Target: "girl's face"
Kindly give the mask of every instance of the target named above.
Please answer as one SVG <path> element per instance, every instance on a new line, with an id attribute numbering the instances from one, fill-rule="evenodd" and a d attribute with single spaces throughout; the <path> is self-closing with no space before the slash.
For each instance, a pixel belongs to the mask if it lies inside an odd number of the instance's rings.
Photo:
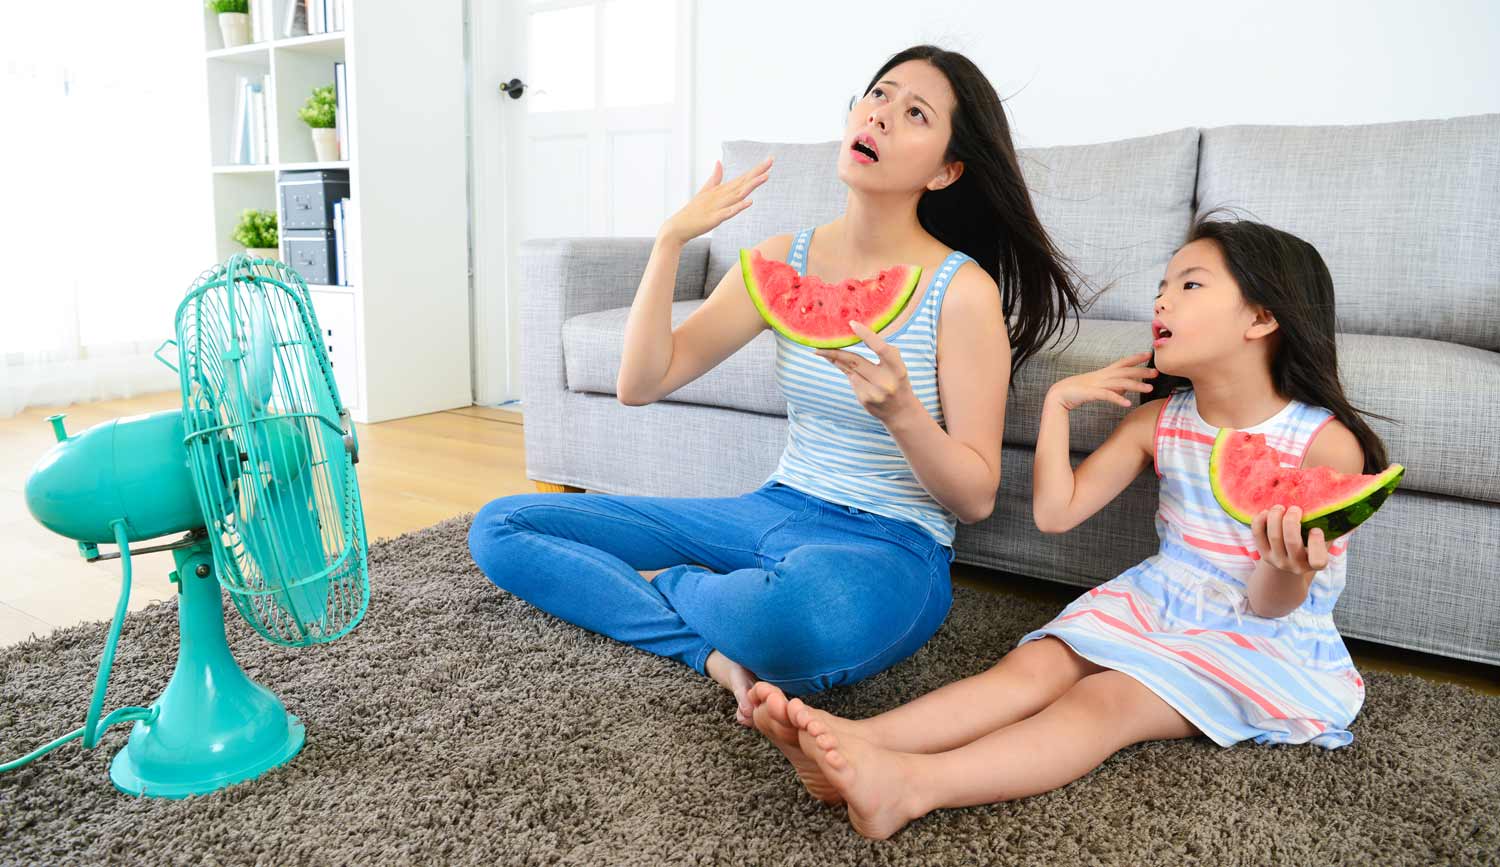
<path id="1" fill-rule="evenodd" d="M 1186 244 L 1170 260 L 1155 303 L 1152 334 L 1156 368 L 1166 374 L 1189 378 L 1226 361 L 1237 360 L 1256 348 L 1276 329 L 1275 319 L 1268 311 L 1246 302 L 1231 275 L 1217 244 L 1205 239 Z"/>
<path id="2" fill-rule="evenodd" d="M 837 165 L 839 178 L 851 188 L 879 192 L 943 188 L 957 179 L 962 170 L 961 163 L 945 164 L 943 159 L 950 140 L 956 99 L 945 75 L 930 63 L 913 59 L 893 67 L 851 108 Z"/>

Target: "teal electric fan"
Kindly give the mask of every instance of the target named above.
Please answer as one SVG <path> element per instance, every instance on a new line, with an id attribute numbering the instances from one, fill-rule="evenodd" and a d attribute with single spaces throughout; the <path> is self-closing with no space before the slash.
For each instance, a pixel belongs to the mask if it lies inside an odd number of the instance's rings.
<path id="1" fill-rule="evenodd" d="M 239 613 L 263 638 L 280 645 L 303 646 L 336 640 L 359 624 L 368 603 L 367 543 L 354 466 L 359 456 L 354 427 L 339 397 L 308 292 L 299 275 L 278 261 L 235 256 L 199 277 L 176 311 L 176 340 L 164 342 L 156 357 L 179 374 L 183 409 L 107 421 L 80 434 L 66 435 L 60 415 L 50 418 L 59 441 L 37 464 L 26 484 L 27 504 L 38 522 L 76 541 L 86 560 L 121 559 L 123 583 L 83 727 L 0 769 L 19 767 L 77 737 L 90 749 L 112 724 L 135 720 L 128 742 L 110 764 L 114 786 L 129 794 L 168 797 L 202 794 L 257 776 L 290 760 L 304 744 L 305 728 L 270 690 L 248 678 L 231 655 L 226 639 L 220 588 L 227 589 Z M 175 670 L 163 693 L 149 708 L 123 707 L 100 719 L 104 694 L 131 587 L 131 542 L 185 533 L 171 543 L 133 551 L 173 551 L 181 643 Z M 161 355 L 175 341 L 177 366 Z M 119 553 L 99 554 L 99 543 L 114 543 Z"/>

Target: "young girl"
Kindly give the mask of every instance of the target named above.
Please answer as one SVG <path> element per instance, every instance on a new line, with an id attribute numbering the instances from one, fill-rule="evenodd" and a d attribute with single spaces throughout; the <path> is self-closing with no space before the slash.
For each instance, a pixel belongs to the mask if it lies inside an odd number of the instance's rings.
<path id="1" fill-rule="evenodd" d="M 1244 527 L 1219 508 L 1207 479 L 1212 439 L 1220 427 L 1263 433 L 1287 466 L 1328 466 L 1343 473 L 1375 472 L 1387 465 L 1383 444 L 1345 398 L 1336 374 L 1334 296 L 1328 269 L 1312 246 L 1284 232 L 1252 222 L 1200 221 L 1170 262 L 1155 303 L 1154 368 L 1137 366 L 1152 356 L 1145 352 L 1055 384 L 1045 398 L 1038 437 L 1034 489 L 1035 524 L 1045 532 L 1066 532 L 1102 508 L 1148 466 L 1160 476 L 1159 553 L 1078 599 L 989 670 L 866 721 L 845 720 L 787 699 L 768 683 L 751 692 L 755 723 L 788 757 L 812 795 L 828 802 L 846 801 L 851 822 L 864 835 L 883 839 L 934 808 L 973 805 L 1039 794 L 1078 779 L 1125 745 L 1205 734 L 1223 747 L 1245 740 L 1338 747 L 1352 741 L 1348 727 L 1363 703 L 1364 688 L 1330 615 L 1344 583 L 1347 536 L 1329 544 L 1316 529 L 1302 545 L 1298 510 L 1271 509 Z M 1074 471 L 1069 460 L 1069 411 L 1095 400 L 1129 406 L 1132 391 L 1163 395 L 1132 410 L 1104 443 Z"/>
<path id="2" fill-rule="evenodd" d="M 872 274 L 897 262 L 923 266 L 923 284 L 900 315 L 879 333 L 855 329 L 863 342 L 842 351 L 815 351 L 777 335 L 774 376 L 787 402 L 787 441 L 776 469 L 757 490 L 735 497 L 525 494 L 498 498 L 478 512 L 469 537 L 473 557 L 492 582 L 562 619 L 688 665 L 734 692 L 739 722 L 750 726 L 748 692 L 757 676 L 791 693 L 813 692 L 873 675 L 916 651 L 942 625 L 951 601 L 949 570 L 955 526 L 985 519 L 997 494 L 1008 375 L 1059 332 L 1079 306 L 1074 276 L 1040 225 L 1019 166 L 1002 104 L 985 75 L 961 54 L 916 45 L 883 63 L 849 113 L 835 169 L 848 190 L 845 212 L 829 223 L 765 239 L 755 249 L 830 282 Z M 740 177 L 722 183 L 722 167 L 660 230 L 626 322 L 616 394 L 629 407 L 655 403 L 707 372 L 769 328 L 748 296 L 738 265 L 729 269 L 702 305 L 674 329 L 671 311 L 679 259 L 687 242 L 743 211 L 771 169 L 769 159 Z"/>

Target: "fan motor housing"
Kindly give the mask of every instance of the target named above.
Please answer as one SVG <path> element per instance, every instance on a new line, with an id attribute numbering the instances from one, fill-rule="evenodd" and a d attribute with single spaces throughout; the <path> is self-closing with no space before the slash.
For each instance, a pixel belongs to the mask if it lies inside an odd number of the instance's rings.
<path id="1" fill-rule="evenodd" d="M 181 411 L 172 410 L 114 419 L 57 442 L 36 464 L 26 482 L 25 495 L 29 510 L 40 524 L 59 534 L 81 542 L 114 543 L 111 522 L 124 518 L 128 538 L 133 541 L 187 531 L 204 526 L 185 445 Z"/>

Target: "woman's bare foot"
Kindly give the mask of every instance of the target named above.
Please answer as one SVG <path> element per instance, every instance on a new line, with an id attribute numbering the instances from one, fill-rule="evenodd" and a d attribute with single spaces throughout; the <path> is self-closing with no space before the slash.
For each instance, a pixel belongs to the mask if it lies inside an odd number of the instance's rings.
<path id="1" fill-rule="evenodd" d="M 844 798 L 851 824 L 861 835 L 882 841 L 924 813 L 909 806 L 913 777 L 909 768 L 909 756 L 879 747 L 847 732 L 836 733 L 820 719 L 808 714 L 800 714 L 799 743 L 802 751 L 816 763 L 826 779 Z"/>
<path id="2" fill-rule="evenodd" d="M 793 767 L 797 776 L 810 794 L 819 801 L 830 804 L 842 803 L 843 798 L 824 776 L 817 764 L 802 751 L 798 738 L 798 728 L 791 723 L 787 714 L 787 700 L 782 690 L 772 684 L 763 681 L 755 684 L 748 695 L 755 727 L 783 753 Z"/>
<path id="3" fill-rule="evenodd" d="M 754 723 L 751 716 L 752 711 L 748 696 L 749 691 L 756 681 L 754 674 L 715 649 L 705 662 L 705 669 L 711 678 L 732 692 L 737 702 L 736 721 L 747 727 L 752 727 Z"/>

